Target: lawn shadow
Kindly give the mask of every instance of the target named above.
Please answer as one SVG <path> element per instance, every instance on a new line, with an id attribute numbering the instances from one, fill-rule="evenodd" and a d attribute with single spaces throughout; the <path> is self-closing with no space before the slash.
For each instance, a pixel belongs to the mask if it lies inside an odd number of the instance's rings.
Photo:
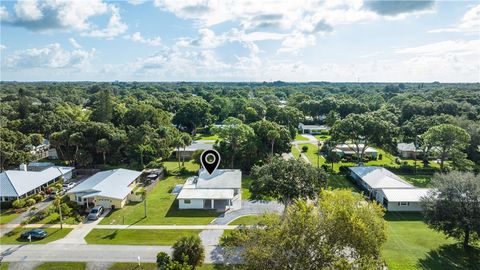
<path id="1" fill-rule="evenodd" d="M 465 270 L 469 269 L 473 270 L 476 269 L 480 269 L 480 248 L 473 247 L 465 250 L 462 245 L 458 244 L 451 244 L 442 246 L 437 249 L 429 251 L 425 258 L 419 260 L 418 264 L 421 269 L 429 269 L 433 270 L 440 269 L 452 269 Z"/>
<path id="2" fill-rule="evenodd" d="M 116 230 L 110 234 L 103 236 L 102 239 L 106 239 L 111 240 L 115 239 L 118 233 L 118 230 Z"/>
<path id="3" fill-rule="evenodd" d="M 167 212 L 165 216 L 166 217 L 215 217 L 219 216 L 222 212 L 216 211 L 217 210 L 189 209 L 179 209 L 178 206 L 178 201 L 174 200 Z"/>
<path id="4" fill-rule="evenodd" d="M 32 243 L 41 241 L 49 238 L 49 237 L 62 230 L 62 229 L 59 228 L 51 233 L 48 233 L 48 234 L 45 238 L 41 239 L 36 239 L 32 238 Z M 24 243 L 29 243 L 30 241 L 26 238 L 22 238 L 21 235 L 24 231 L 20 231 L 19 234 L 19 236 L 15 239 L 17 242 Z"/>
<path id="5" fill-rule="evenodd" d="M 406 213 L 396 212 L 387 212 L 384 217 L 385 220 L 388 221 L 423 221 L 424 219 L 423 215 L 420 213 L 410 213 L 404 212 Z"/>

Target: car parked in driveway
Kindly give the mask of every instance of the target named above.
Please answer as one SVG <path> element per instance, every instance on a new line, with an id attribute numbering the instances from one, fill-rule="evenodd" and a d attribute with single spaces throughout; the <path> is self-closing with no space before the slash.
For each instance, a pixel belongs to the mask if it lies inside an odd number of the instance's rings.
<path id="1" fill-rule="evenodd" d="M 26 239 L 28 239 L 30 235 L 31 237 L 31 239 L 41 239 L 45 238 L 48 234 L 46 231 L 36 228 L 38 229 L 33 229 L 29 231 L 24 232 L 21 234 L 21 238 Z"/>
<path id="2" fill-rule="evenodd" d="M 97 220 L 101 215 L 104 211 L 104 208 L 101 206 L 95 206 L 90 212 L 87 217 L 88 220 Z"/>
<path id="3" fill-rule="evenodd" d="M 69 183 L 64 183 L 62 186 L 64 190 L 68 190 L 74 187 L 75 185 L 75 183 L 73 182 L 67 182 Z"/>

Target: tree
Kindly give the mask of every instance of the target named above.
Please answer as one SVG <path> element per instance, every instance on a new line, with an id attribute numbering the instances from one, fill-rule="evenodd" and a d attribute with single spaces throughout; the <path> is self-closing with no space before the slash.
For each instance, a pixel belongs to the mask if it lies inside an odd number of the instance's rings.
<path id="1" fill-rule="evenodd" d="M 22 163 L 28 162 L 31 158 L 31 154 L 27 148 L 27 146 L 30 142 L 29 138 L 20 132 L 10 130 L 6 128 L 0 128 L 0 171 L 2 171 L 6 168 L 12 166 L 17 166 Z"/>
<path id="2" fill-rule="evenodd" d="M 106 154 L 109 150 L 109 142 L 107 139 L 103 138 L 103 139 L 98 140 L 96 145 L 97 149 L 97 153 L 102 153 L 103 160 L 104 166 L 106 163 Z"/>
<path id="3" fill-rule="evenodd" d="M 438 174 L 433 177 L 432 182 L 434 187 L 428 195 L 422 199 L 422 205 L 424 209 L 425 222 L 432 228 L 439 231 L 443 231 L 447 236 L 459 239 L 463 239 L 463 245 L 466 249 L 470 244 L 472 240 L 478 240 L 480 236 L 480 176 L 467 172 L 452 171 L 446 174 Z"/>
<path id="4" fill-rule="evenodd" d="M 326 187 L 327 176 L 323 169 L 316 168 L 302 161 L 294 159 L 285 160 L 281 157 L 273 157 L 262 166 L 254 166 L 252 170 L 252 178 L 255 179 L 251 184 L 250 189 L 254 196 L 269 196 L 275 198 L 285 205 L 289 205 L 296 199 L 314 199 L 319 193 L 321 189 Z"/>
<path id="5" fill-rule="evenodd" d="M 275 141 L 280 138 L 280 133 L 278 131 L 274 130 L 269 130 L 267 134 L 267 138 L 271 141 L 271 155 L 273 155 L 274 151 L 274 149 Z"/>
<path id="6" fill-rule="evenodd" d="M 332 134 L 332 140 L 348 144 L 351 150 L 355 152 L 359 163 L 363 161 L 365 150 L 374 143 L 379 146 L 384 145 L 391 144 L 397 130 L 394 124 L 386 120 L 374 113 L 367 113 L 363 114 L 350 114 L 345 118 L 337 122 L 332 128 L 330 133 Z"/>
<path id="7" fill-rule="evenodd" d="M 201 265 L 203 262 L 205 254 L 205 251 L 201 241 L 200 237 L 196 235 L 191 236 L 186 236 L 179 239 L 173 246 L 173 256 L 172 256 L 175 261 L 181 262 L 185 261 L 182 259 L 186 256 L 188 257 L 187 260 L 188 264 L 194 268 Z"/>
<path id="8" fill-rule="evenodd" d="M 75 146 L 75 150 L 74 157 L 75 162 L 77 162 L 78 152 L 84 138 L 83 134 L 81 132 L 77 132 L 70 135 L 68 140 L 68 144 L 72 146 Z"/>
<path id="9" fill-rule="evenodd" d="M 42 144 L 42 143 L 44 139 L 42 135 L 43 134 L 34 133 L 29 135 L 30 142 L 33 146 L 37 146 L 41 144 Z"/>
<path id="10" fill-rule="evenodd" d="M 182 133 L 181 137 L 180 138 L 182 142 L 183 146 L 183 149 L 185 153 L 185 148 L 191 144 L 192 144 L 192 139 L 190 135 L 186 133 Z M 184 154 L 182 162 L 182 166 L 184 166 L 185 159 L 185 155 Z"/>
<path id="11" fill-rule="evenodd" d="M 216 126 L 212 128 L 212 132 L 220 137 L 227 145 L 231 152 L 230 157 L 230 168 L 234 168 L 234 162 L 238 151 L 241 146 L 247 141 L 253 138 L 254 134 L 253 129 L 249 126 L 242 123 L 238 118 L 229 117 L 223 122 L 221 126 Z"/>
<path id="12" fill-rule="evenodd" d="M 424 134 L 422 136 L 425 141 L 434 147 L 438 147 L 439 148 L 441 164 L 441 169 L 444 170 L 444 162 L 450 153 L 451 154 L 455 151 L 463 151 L 466 147 L 470 141 L 470 137 L 468 133 L 463 129 L 459 127 L 449 124 L 442 124 L 437 126 L 432 127 Z"/>
<path id="13" fill-rule="evenodd" d="M 265 120 L 261 120 L 250 124 L 254 132 L 255 136 L 255 140 L 254 140 L 257 150 L 256 156 L 255 160 L 260 160 L 266 157 L 270 151 L 271 154 L 280 154 L 285 152 L 289 152 L 291 147 L 290 143 L 292 139 L 291 134 L 288 129 L 283 126 L 271 121 Z"/>
<path id="14" fill-rule="evenodd" d="M 171 259 L 171 258 L 167 253 L 163 252 L 159 252 L 157 255 L 156 263 L 159 270 L 191 270 L 192 268 L 187 262 L 189 258 L 185 256 L 182 258 L 182 262 L 179 262 Z"/>
<path id="15" fill-rule="evenodd" d="M 338 121 L 340 120 L 340 115 L 336 112 L 332 110 L 326 115 L 325 120 L 324 120 L 327 125 L 331 127 Z"/>
<path id="16" fill-rule="evenodd" d="M 113 110 L 113 101 L 110 90 L 106 89 L 104 89 L 96 94 L 95 99 L 96 99 L 94 103 L 94 109 L 92 113 L 91 118 L 96 121 L 106 123 L 111 121 L 112 120 Z"/>
<path id="17" fill-rule="evenodd" d="M 174 140 L 174 146 L 175 146 L 177 150 L 178 164 L 179 172 L 181 168 L 181 156 L 180 148 L 185 146 L 184 141 L 182 139 L 180 134 L 178 134 L 176 138 Z"/>
<path id="18" fill-rule="evenodd" d="M 211 124 L 213 116 L 210 113 L 210 105 L 202 98 L 196 97 L 189 100 L 183 104 L 173 117 L 172 122 L 178 126 L 188 131 L 193 135 L 195 135 L 198 127 L 202 127 Z"/>
<path id="19" fill-rule="evenodd" d="M 63 221 L 62 208 L 61 206 L 62 202 L 62 198 L 61 198 L 59 190 L 57 190 L 57 193 L 55 197 L 54 202 L 55 208 L 56 206 L 59 212 L 59 215 L 60 227 L 63 228 Z"/>
<path id="20" fill-rule="evenodd" d="M 386 240 L 386 223 L 383 219 L 383 209 L 376 203 L 366 202 L 360 194 L 354 193 L 349 190 L 325 190 L 320 194 L 320 198 L 316 203 L 308 203 L 304 201 L 297 201 L 286 208 L 285 213 L 282 217 L 272 215 L 268 216 L 257 227 L 234 230 L 230 236 L 224 236 L 221 242 L 227 257 L 231 252 L 240 251 L 246 269 L 303 269 L 307 270 L 326 269 L 380 269 L 384 266 L 380 254 L 381 247 Z"/>

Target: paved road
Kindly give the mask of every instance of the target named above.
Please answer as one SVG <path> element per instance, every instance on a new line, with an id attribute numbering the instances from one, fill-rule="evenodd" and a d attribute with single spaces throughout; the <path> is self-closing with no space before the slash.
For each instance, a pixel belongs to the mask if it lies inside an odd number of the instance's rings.
<path id="1" fill-rule="evenodd" d="M 232 221 L 240 217 L 248 215 L 261 215 L 265 213 L 279 213 L 283 212 L 284 207 L 283 205 L 273 201 L 259 201 L 261 200 L 250 201 L 242 200 L 242 208 L 238 210 L 233 211 L 229 211 L 221 215 L 211 222 L 211 224 L 218 225 L 227 225 Z"/>

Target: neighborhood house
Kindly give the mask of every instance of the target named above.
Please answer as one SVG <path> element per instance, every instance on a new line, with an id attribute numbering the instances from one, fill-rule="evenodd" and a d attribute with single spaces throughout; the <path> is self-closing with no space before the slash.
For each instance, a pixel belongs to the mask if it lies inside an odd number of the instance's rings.
<path id="1" fill-rule="evenodd" d="M 125 169 L 115 169 L 113 170 L 98 172 L 67 192 L 71 201 L 75 201 L 80 205 L 84 205 L 88 208 L 93 206 L 100 205 L 106 208 L 122 208 L 132 197 L 136 196 L 133 191 L 142 172 Z"/>
<path id="2" fill-rule="evenodd" d="M 306 125 L 302 123 L 300 123 L 298 127 L 298 128 L 302 134 L 320 134 L 324 131 L 328 131 L 330 129 L 328 126 L 324 125 Z"/>
<path id="3" fill-rule="evenodd" d="M 355 156 L 358 150 L 360 151 L 364 148 L 364 144 L 359 144 L 357 149 L 357 145 L 353 144 L 338 144 L 333 150 L 333 152 L 335 152 L 342 158 Z M 372 159 L 377 159 L 378 153 L 376 149 L 367 146 L 365 150 L 364 151 L 364 157 L 366 157 Z"/>
<path id="4" fill-rule="evenodd" d="M 37 171 L 29 171 L 26 164 L 20 164 L 20 170 L 8 170 L 0 173 L 0 201 L 4 202 L 36 194 L 62 178 L 65 180 L 71 180 L 74 167 L 69 167 L 53 166 L 45 167 L 41 170 Z"/>
<path id="5" fill-rule="evenodd" d="M 430 189 L 417 188 L 405 181 L 401 178 L 383 167 L 369 166 L 361 166 L 357 167 L 349 167 L 353 179 L 360 187 L 366 191 L 368 196 L 384 206 L 389 211 L 421 211 L 420 201 L 422 197 L 426 195 Z"/>
<path id="6" fill-rule="evenodd" d="M 419 157 L 419 156 L 422 152 L 421 150 L 415 147 L 414 143 L 398 143 L 397 146 L 397 150 L 401 158 L 407 158 L 409 159 L 417 157 L 415 156 Z"/>
<path id="7" fill-rule="evenodd" d="M 201 169 L 198 176 L 190 177 L 184 184 L 177 197 L 180 209 L 215 209 L 224 211 L 229 209 L 236 210 L 241 208 L 241 188 L 242 174 L 240 170 L 232 169 L 221 169 L 217 170 L 211 175 L 207 173 L 205 169 Z"/>
<path id="8" fill-rule="evenodd" d="M 179 149 L 181 150 L 176 152 L 176 157 L 179 158 L 179 157 L 183 159 L 184 158 L 189 160 L 192 159 L 193 153 L 196 151 L 200 150 L 204 151 L 205 150 L 209 150 L 213 149 L 213 144 L 202 143 L 200 142 L 195 141 L 190 145 L 185 148 L 186 149 L 181 148 Z"/>

